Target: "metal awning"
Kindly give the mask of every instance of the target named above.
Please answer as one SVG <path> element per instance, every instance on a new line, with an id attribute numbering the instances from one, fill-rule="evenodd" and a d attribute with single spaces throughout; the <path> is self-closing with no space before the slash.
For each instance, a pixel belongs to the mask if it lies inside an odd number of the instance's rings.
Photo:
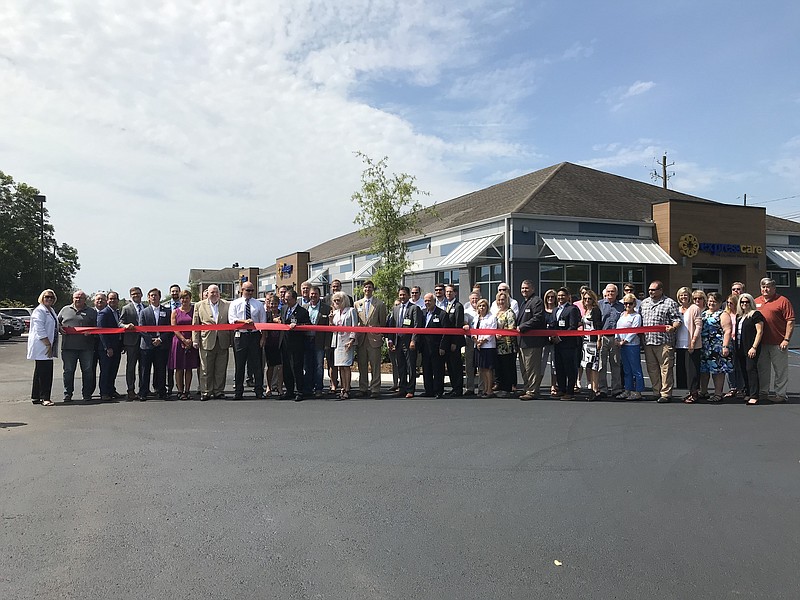
<path id="1" fill-rule="evenodd" d="M 309 283 L 312 285 L 320 285 L 329 283 L 328 277 L 329 273 L 329 269 L 324 269 L 309 279 Z"/>
<path id="2" fill-rule="evenodd" d="M 502 234 L 488 236 L 474 239 L 462 242 L 443 258 L 437 266 L 439 268 L 465 266 L 473 262 L 478 256 L 495 243 L 498 239 L 502 237 Z M 495 249 L 497 254 L 494 258 L 499 258 L 503 255 L 499 250 Z"/>
<path id="3" fill-rule="evenodd" d="M 382 259 L 380 257 L 369 260 L 355 271 L 352 277 L 352 281 L 363 279 L 367 277 L 371 277 L 374 273 L 376 268 Z"/>
<path id="4" fill-rule="evenodd" d="M 554 257 L 560 260 L 599 262 L 656 264 L 677 264 L 675 260 L 654 241 L 636 238 L 629 238 L 617 239 L 587 236 L 553 235 L 542 235 L 541 239 Z M 544 247 L 542 259 L 548 256 Z"/>
<path id="5" fill-rule="evenodd" d="M 766 252 L 768 257 L 781 269 L 800 269 L 800 249 L 781 248 L 773 247 L 767 247 Z"/>

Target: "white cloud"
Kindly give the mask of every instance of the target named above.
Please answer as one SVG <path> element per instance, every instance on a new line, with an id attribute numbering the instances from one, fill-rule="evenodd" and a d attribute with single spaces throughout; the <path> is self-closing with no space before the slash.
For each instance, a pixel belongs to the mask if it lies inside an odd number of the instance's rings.
<path id="1" fill-rule="evenodd" d="M 645 93 L 654 87 L 655 83 L 651 81 L 644 82 L 638 81 L 633 84 L 622 94 L 621 99 L 626 99 L 638 95 Z"/>
<path id="2" fill-rule="evenodd" d="M 614 112 L 619 110 L 625 105 L 626 101 L 636 96 L 642 95 L 656 86 L 655 82 L 649 81 L 637 81 L 628 86 L 616 87 L 606 91 L 601 95 L 605 102 L 611 106 L 611 111 Z"/>

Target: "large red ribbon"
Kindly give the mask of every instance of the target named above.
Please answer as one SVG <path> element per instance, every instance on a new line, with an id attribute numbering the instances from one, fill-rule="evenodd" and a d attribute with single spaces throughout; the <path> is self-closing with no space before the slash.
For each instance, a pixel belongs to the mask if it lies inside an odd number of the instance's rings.
<path id="1" fill-rule="evenodd" d="M 164 332 L 180 332 L 209 330 L 226 331 L 243 330 L 241 331 L 266 330 L 287 331 L 292 330 L 300 332 L 313 331 L 347 333 L 351 332 L 407 335 L 412 334 L 435 335 L 491 335 L 537 337 L 548 337 L 557 336 L 562 337 L 649 333 L 664 332 L 666 326 L 649 326 L 633 328 L 588 331 L 580 330 L 531 330 L 524 333 L 508 329 L 470 329 L 468 332 L 459 328 L 414 328 L 314 325 L 299 325 L 291 329 L 289 324 L 266 323 L 256 323 L 249 325 L 239 324 L 213 324 L 165 326 L 136 326 L 132 329 L 88 327 L 63 327 L 65 334 L 119 334 L 128 331 L 149 333 Z"/>

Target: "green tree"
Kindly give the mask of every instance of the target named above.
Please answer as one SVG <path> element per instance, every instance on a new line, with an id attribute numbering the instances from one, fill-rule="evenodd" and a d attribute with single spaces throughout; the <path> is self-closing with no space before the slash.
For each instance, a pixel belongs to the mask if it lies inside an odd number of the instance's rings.
<path id="1" fill-rule="evenodd" d="M 433 207 L 424 208 L 417 196 L 430 194 L 416 187 L 416 177 L 405 173 L 387 175 L 388 156 L 376 162 L 360 151 L 355 153 L 367 165 L 361 175 L 361 188 L 350 197 L 360 207 L 354 223 L 361 226 L 360 234 L 371 239 L 369 253 L 381 256 L 381 262 L 371 278 L 376 287 L 376 294 L 391 306 L 403 276 L 411 263 L 407 257 L 407 247 L 402 238 L 409 234 L 421 232 L 419 225 L 421 217 L 427 212 L 434 212 Z"/>
<path id="2" fill-rule="evenodd" d="M 0 171 L 0 298 L 4 302 L 22 303 L 28 306 L 34 304 L 41 290 L 41 205 L 37 197 L 39 190 L 24 183 L 15 183 L 12 177 Z M 45 284 L 56 291 L 59 306 L 70 303 L 74 277 L 80 267 L 77 250 L 70 245 L 56 242 L 53 225 L 49 223 L 49 216 L 45 203 L 44 214 Z"/>

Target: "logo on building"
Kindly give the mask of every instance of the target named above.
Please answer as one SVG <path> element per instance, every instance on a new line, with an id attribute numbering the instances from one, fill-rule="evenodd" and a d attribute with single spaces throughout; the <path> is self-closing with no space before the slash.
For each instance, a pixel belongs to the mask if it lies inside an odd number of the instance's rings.
<path id="1" fill-rule="evenodd" d="M 293 265 L 289 263 L 280 263 L 278 266 L 279 277 L 282 279 L 285 278 L 291 278 L 293 271 Z"/>
<path id="2" fill-rule="evenodd" d="M 699 243 L 696 237 L 691 234 L 684 234 L 680 239 L 678 244 L 681 255 L 691 258 L 697 255 L 699 248 Z"/>

